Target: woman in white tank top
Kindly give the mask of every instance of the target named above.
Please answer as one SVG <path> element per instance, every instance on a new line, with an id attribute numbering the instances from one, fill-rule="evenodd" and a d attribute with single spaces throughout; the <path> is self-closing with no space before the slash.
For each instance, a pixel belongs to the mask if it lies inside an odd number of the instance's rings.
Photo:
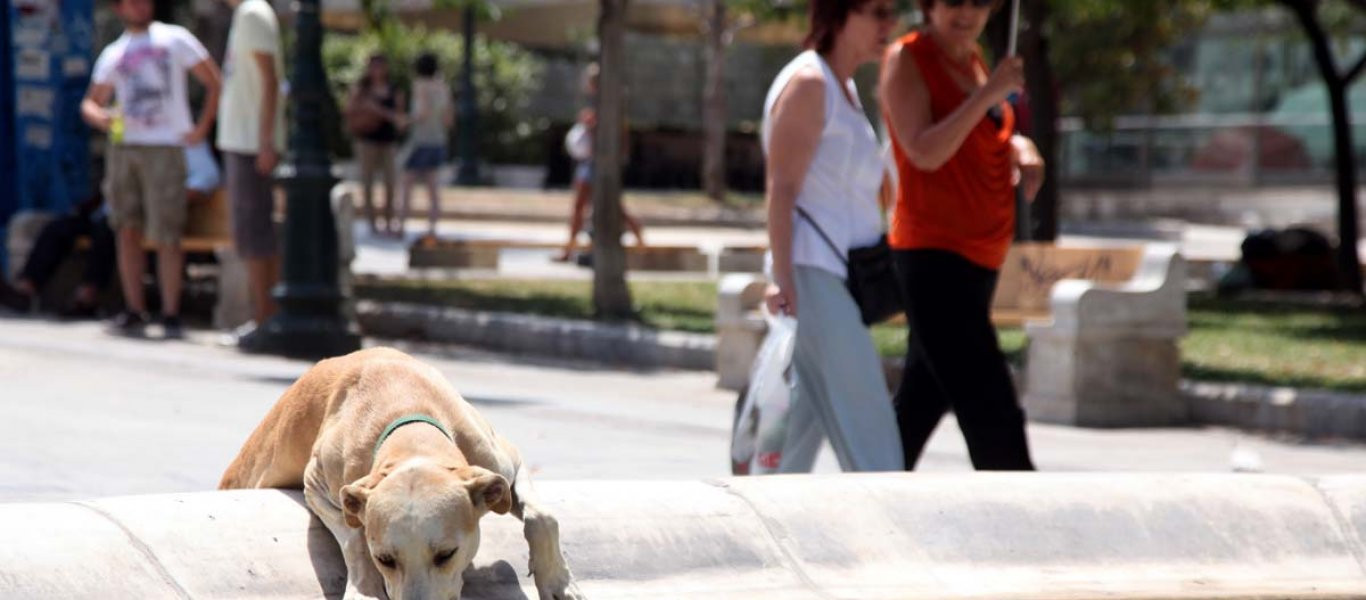
<path id="1" fill-rule="evenodd" d="M 859 65 L 880 60 L 897 18 L 892 0 L 811 0 L 807 48 L 777 76 L 766 99 L 762 138 L 767 164 L 768 225 L 773 282 L 765 299 L 771 312 L 795 316 L 798 324 L 793 360 L 797 380 L 779 471 L 788 472 L 810 471 L 823 431 L 846 471 L 901 471 L 904 462 L 894 414 L 878 355 L 854 301 L 845 287 L 847 250 L 875 243 L 883 232 L 877 199 L 884 167 L 877 137 L 860 104 L 852 76 Z M 817 225 L 832 240 L 828 244 L 817 231 Z"/>

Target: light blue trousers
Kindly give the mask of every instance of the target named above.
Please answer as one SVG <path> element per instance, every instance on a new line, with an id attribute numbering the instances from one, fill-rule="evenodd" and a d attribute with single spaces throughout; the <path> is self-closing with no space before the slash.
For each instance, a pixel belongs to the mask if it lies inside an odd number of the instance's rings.
<path id="1" fill-rule="evenodd" d="M 829 439 L 843 471 L 900 471 L 904 469 L 904 457 L 895 414 L 879 357 L 868 329 L 863 325 L 858 308 L 842 280 L 832 273 L 812 267 L 797 266 L 794 273 L 797 295 L 797 326 L 793 362 L 796 377 L 779 471 L 783 473 L 803 473 L 812 470 L 823 434 Z"/>

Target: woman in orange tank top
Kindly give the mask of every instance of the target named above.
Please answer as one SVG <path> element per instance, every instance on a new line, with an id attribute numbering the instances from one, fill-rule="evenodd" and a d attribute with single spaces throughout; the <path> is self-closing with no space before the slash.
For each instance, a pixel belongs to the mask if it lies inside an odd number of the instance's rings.
<path id="1" fill-rule="evenodd" d="M 990 307 L 997 277 L 1014 233 L 1014 190 L 1017 177 L 1030 199 L 1041 184 L 1042 163 L 1032 142 L 1014 132 L 1014 114 L 1006 98 L 1024 89 L 1023 61 L 1007 56 L 990 72 L 981 58 L 977 41 L 1000 0 L 918 0 L 927 24 L 890 46 L 882 69 L 881 102 L 897 166 L 899 186 L 889 237 L 902 287 L 910 333 L 902 380 L 894 401 L 908 469 L 913 469 L 926 442 L 946 411 L 954 409 L 975 468 L 986 470 L 1033 470 L 1021 409 L 990 318 Z"/>

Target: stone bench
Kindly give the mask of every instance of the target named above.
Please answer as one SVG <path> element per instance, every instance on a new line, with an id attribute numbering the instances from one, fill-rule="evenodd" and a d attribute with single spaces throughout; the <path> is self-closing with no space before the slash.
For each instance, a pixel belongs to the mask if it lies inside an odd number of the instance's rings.
<path id="1" fill-rule="evenodd" d="M 1014 246 L 1002 268 L 992 308 L 992 320 L 1000 326 L 1024 326 L 1029 339 L 1022 400 L 1030 417 L 1040 421 L 1098 427 L 1169 425 L 1188 421 L 1187 403 L 1179 391 L 1180 361 L 1178 341 L 1186 333 L 1185 263 L 1173 244 L 1150 244 L 1143 246 L 1063 246 L 1028 242 Z M 741 390 L 747 382 L 749 367 L 767 329 L 757 310 L 767 281 L 762 275 L 732 274 L 720 280 L 716 317 L 718 387 Z"/>
<path id="2" fill-rule="evenodd" d="M 1049 288 L 1049 319 L 1026 319 L 1025 330 L 1029 340 L 1022 402 L 1032 420 L 1095 427 L 1157 426 L 1183 423 L 1189 420 L 1188 404 L 1178 388 L 1181 368 L 1179 341 L 1187 332 L 1185 263 L 1174 244 L 1150 244 L 1143 246 L 1131 271 L 1116 257 L 1107 269 L 1115 278 L 1082 279 L 1089 269 L 1103 270 L 1101 262 L 1116 255 L 1099 248 L 1078 262 L 1065 262 L 1081 271 L 1047 270 L 1048 262 L 1034 263 L 1024 285 L 1032 285 L 1061 273 Z"/>
<path id="3" fill-rule="evenodd" d="M 548 250 L 562 248 L 561 244 L 544 242 L 498 239 L 470 239 L 448 240 L 419 239 L 409 247 L 409 267 L 414 268 L 443 268 L 498 269 L 501 253 L 506 250 L 533 249 Z M 661 245 L 625 246 L 626 266 L 628 270 L 675 272 L 708 272 L 708 257 L 695 246 Z M 591 248 L 581 248 L 580 252 L 591 252 Z"/>
<path id="4" fill-rule="evenodd" d="M 186 226 L 180 244 L 189 259 L 201 258 L 218 264 L 220 270 L 243 269 L 232 248 L 233 244 L 230 231 L 230 210 L 225 192 L 221 188 L 206 199 L 188 203 Z M 16 277 L 41 230 L 57 216 L 41 211 L 26 211 L 15 215 L 8 228 L 10 278 Z M 76 239 L 73 250 L 38 296 L 42 306 L 60 306 L 79 283 L 80 275 L 92 241 L 87 236 Z M 116 273 L 101 304 L 108 308 L 120 306 L 122 302 Z M 157 250 L 155 244 L 144 240 L 143 250 L 150 252 Z M 220 280 L 220 305 L 224 288 Z"/>

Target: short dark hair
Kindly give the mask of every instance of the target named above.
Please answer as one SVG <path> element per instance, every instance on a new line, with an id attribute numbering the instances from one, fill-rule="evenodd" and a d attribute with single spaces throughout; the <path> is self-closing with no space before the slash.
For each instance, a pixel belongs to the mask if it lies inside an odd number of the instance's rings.
<path id="1" fill-rule="evenodd" d="M 807 48 L 822 54 L 830 52 L 833 48 L 836 36 L 846 23 L 850 14 L 861 8 L 873 0 L 809 0 L 809 30 L 803 45 Z"/>
<path id="2" fill-rule="evenodd" d="M 435 75 L 438 69 L 438 60 L 435 54 L 430 52 L 424 52 L 415 60 L 415 70 L 418 75 L 422 77 L 431 77 Z"/>

